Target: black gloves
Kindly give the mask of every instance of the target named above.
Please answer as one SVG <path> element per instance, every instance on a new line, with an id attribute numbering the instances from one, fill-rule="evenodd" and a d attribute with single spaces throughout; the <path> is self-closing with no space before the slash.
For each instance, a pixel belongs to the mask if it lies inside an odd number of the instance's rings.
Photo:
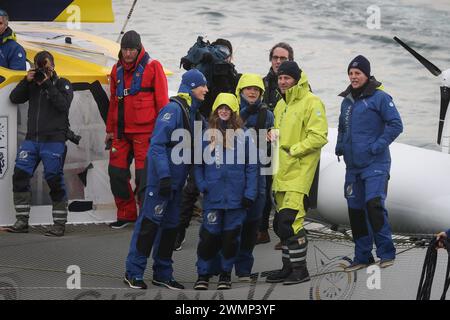
<path id="1" fill-rule="evenodd" d="M 241 203 L 243 208 L 248 210 L 249 209 L 251 208 L 254 203 L 254 201 L 245 197 L 243 198 Z"/>
<path id="2" fill-rule="evenodd" d="M 169 177 L 164 178 L 160 179 L 159 186 L 159 195 L 162 197 L 169 198 L 171 195 L 172 189 L 172 185 L 171 178 Z"/>

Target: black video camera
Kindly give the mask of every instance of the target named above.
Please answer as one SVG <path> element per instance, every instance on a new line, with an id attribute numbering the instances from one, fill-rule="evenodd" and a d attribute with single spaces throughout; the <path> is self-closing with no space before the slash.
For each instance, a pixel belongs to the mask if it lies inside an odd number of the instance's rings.
<path id="1" fill-rule="evenodd" d="M 47 76 L 44 68 L 37 68 L 36 70 L 35 68 L 34 81 L 39 83 L 43 81 Z"/>
<path id="2" fill-rule="evenodd" d="M 82 137 L 79 135 L 77 135 L 69 128 L 66 133 L 66 139 L 77 145 L 79 145 L 79 143 Z"/>

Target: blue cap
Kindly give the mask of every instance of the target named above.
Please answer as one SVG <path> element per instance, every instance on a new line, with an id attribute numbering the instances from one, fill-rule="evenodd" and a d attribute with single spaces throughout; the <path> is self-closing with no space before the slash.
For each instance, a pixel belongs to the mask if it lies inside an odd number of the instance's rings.
<path id="1" fill-rule="evenodd" d="M 361 55 L 359 55 L 353 59 L 350 63 L 348 67 L 348 72 L 346 73 L 349 73 L 350 69 L 355 68 L 360 70 L 369 78 L 370 78 L 371 68 L 370 63 L 368 60 L 368 59 Z"/>
<path id="2" fill-rule="evenodd" d="M 7 17 L 8 17 L 8 13 L 2 9 L 0 9 L 0 16 Z"/>

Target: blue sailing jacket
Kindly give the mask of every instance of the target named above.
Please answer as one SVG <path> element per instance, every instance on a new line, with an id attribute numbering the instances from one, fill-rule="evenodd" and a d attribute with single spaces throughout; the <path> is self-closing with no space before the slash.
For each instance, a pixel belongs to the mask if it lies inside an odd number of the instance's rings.
<path id="1" fill-rule="evenodd" d="M 235 136 L 235 144 L 236 148 L 224 148 L 218 145 L 217 149 L 212 148 L 209 141 L 203 142 L 203 155 L 211 155 L 203 158 L 203 164 L 196 164 L 194 168 L 195 172 L 195 178 L 198 188 L 204 195 L 204 200 L 203 204 L 204 210 L 217 209 L 235 209 L 242 208 L 242 199 L 245 197 L 254 201 L 257 196 L 258 165 L 255 157 L 251 162 L 250 152 L 253 150 L 253 155 L 256 148 L 254 142 L 249 136 Z"/>
<path id="2" fill-rule="evenodd" d="M 10 69 L 17 70 L 26 70 L 26 55 L 25 51 L 21 45 L 16 42 L 16 37 L 13 31 L 8 27 L 2 35 L 0 35 L 0 66 Z"/>
<path id="3" fill-rule="evenodd" d="M 381 83 L 377 81 L 372 76 L 367 87 L 361 95 L 355 100 L 352 96 L 350 87 L 339 95 L 344 97 L 341 107 L 339 122 L 337 143 L 335 151 L 338 156 L 343 154 L 347 169 L 360 168 L 365 168 L 369 166 L 373 169 L 377 169 L 389 172 L 391 160 L 389 149 L 389 145 L 396 139 L 403 130 L 402 122 L 397 109 L 390 95 L 389 95 L 382 90 Z"/>

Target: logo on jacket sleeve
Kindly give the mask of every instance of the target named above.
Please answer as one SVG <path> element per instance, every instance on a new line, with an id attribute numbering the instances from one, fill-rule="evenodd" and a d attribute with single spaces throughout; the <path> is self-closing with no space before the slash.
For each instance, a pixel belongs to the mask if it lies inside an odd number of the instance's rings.
<path id="1" fill-rule="evenodd" d="M 353 184 L 349 184 L 346 188 L 346 196 L 349 197 L 353 195 Z"/>
<path id="2" fill-rule="evenodd" d="M 172 115 L 172 113 L 165 113 L 162 118 L 163 121 L 169 121 L 171 119 Z"/>
<path id="3" fill-rule="evenodd" d="M 26 151 L 20 151 L 19 155 L 19 159 L 26 159 L 28 156 L 28 152 Z"/>
<path id="4" fill-rule="evenodd" d="M 165 210 L 167 206 L 167 201 L 162 202 L 164 203 L 158 204 L 154 207 L 154 212 L 155 216 L 161 216 L 163 215 Z"/>
<path id="5" fill-rule="evenodd" d="M 208 224 L 216 224 L 217 222 L 217 213 L 216 211 L 212 211 L 207 214 L 207 218 Z"/>

